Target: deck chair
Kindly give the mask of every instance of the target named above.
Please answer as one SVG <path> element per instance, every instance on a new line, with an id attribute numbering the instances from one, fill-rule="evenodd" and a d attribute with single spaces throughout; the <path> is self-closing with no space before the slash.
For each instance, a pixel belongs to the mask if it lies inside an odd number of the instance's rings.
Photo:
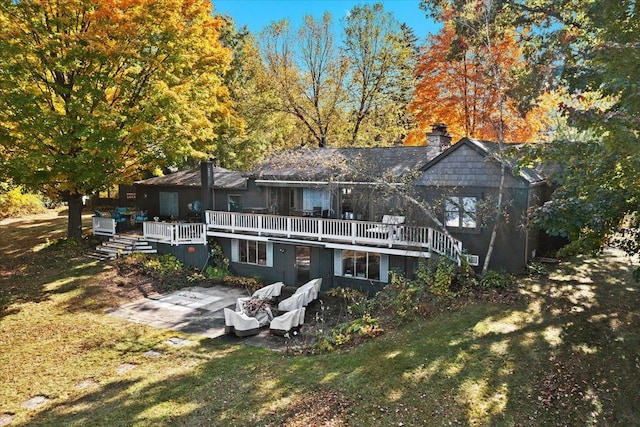
<path id="1" fill-rule="evenodd" d="M 236 336 L 241 337 L 259 334 L 260 325 L 256 318 L 250 317 L 242 313 L 236 312 L 226 307 L 224 308 L 225 324 L 225 334 L 234 333 Z"/>
<path id="2" fill-rule="evenodd" d="M 318 279 L 313 279 L 301 286 L 296 290 L 295 294 L 304 294 L 305 296 L 303 305 L 305 306 L 317 299 L 319 294 L 322 281 L 322 278 L 316 278 Z"/>
<path id="3" fill-rule="evenodd" d="M 244 303 L 254 298 L 265 299 L 271 299 L 280 296 L 282 289 L 284 286 L 284 282 L 276 282 L 266 286 L 257 290 L 249 297 L 241 297 L 237 299 L 236 306 L 236 311 L 240 312 L 244 312 Z"/>
<path id="4" fill-rule="evenodd" d="M 278 304 L 278 311 L 292 311 L 304 307 L 306 301 L 309 297 L 306 292 L 304 293 L 297 293 L 290 296 L 290 297 L 283 300 Z"/>
<path id="5" fill-rule="evenodd" d="M 304 324 L 305 310 L 307 310 L 303 307 L 298 309 L 288 312 L 276 317 L 271 321 L 270 326 L 270 332 L 275 335 L 284 335 L 294 329 L 295 329 Z"/>
<path id="6" fill-rule="evenodd" d="M 120 212 L 116 210 L 111 212 L 111 217 L 115 220 L 116 224 L 116 230 L 126 228 L 128 224 L 128 220 L 127 218 L 122 216 Z"/>
<path id="7" fill-rule="evenodd" d="M 135 223 L 147 221 L 148 219 L 147 215 L 147 211 L 140 211 L 135 217 Z"/>

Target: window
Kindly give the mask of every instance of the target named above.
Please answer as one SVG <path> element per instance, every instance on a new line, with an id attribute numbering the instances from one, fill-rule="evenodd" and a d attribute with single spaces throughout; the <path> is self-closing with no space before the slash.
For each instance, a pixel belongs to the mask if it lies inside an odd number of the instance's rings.
<path id="1" fill-rule="evenodd" d="M 236 195 L 229 195 L 228 198 L 228 211 L 231 212 L 241 212 L 243 207 L 243 205 L 242 196 Z"/>
<path id="2" fill-rule="evenodd" d="M 248 240 L 232 240 L 232 261 L 241 263 L 265 266 L 272 266 L 272 244 L 268 242 Z"/>
<path id="3" fill-rule="evenodd" d="M 445 210 L 445 225 L 448 227 L 452 227 L 466 229 L 474 229 L 477 227 L 476 216 L 476 197 L 457 196 L 453 196 L 446 199 Z"/>
<path id="4" fill-rule="evenodd" d="M 324 190 L 304 188 L 303 191 L 303 209 L 312 209 L 315 207 L 321 207 L 321 209 L 330 209 L 330 198 L 331 192 Z"/>
<path id="5" fill-rule="evenodd" d="M 161 217 L 166 217 L 175 218 L 179 217 L 179 213 L 178 192 L 159 192 L 159 213 Z"/>
<path id="6" fill-rule="evenodd" d="M 349 250 L 341 250 L 341 275 L 347 277 L 354 277 L 379 281 L 381 277 L 381 255 L 378 253 Z"/>

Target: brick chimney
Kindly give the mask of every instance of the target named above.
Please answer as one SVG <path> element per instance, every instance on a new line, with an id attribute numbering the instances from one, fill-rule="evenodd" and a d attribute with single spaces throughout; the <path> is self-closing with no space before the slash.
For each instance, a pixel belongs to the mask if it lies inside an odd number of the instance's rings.
<path id="1" fill-rule="evenodd" d="M 442 123 L 435 123 L 431 125 L 432 127 L 431 132 L 426 133 L 427 139 L 427 145 L 434 147 L 440 147 L 441 152 L 447 150 L 451 145 L 452 139 L 451 135 L 447 133 L 447 128 L 446 124 Z"/>
<path id="2" fill-rule="evenodd" d="M 200 169 L 201 177 L 201 196 L 202 208 L 205 210 L 214 210 L 213 202 L 214 170 L 216 163 L 215 157 L 203 162 L 202 160 Z"/>

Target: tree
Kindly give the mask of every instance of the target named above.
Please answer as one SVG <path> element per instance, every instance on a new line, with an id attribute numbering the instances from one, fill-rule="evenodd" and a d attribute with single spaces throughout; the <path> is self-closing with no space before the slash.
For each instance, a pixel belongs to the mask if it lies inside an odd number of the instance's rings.
<path id="1" fill-rule="evenodd" d="M 349 69 L 346 85 L 349 96 L 349 117 L 351 145 L 371 144 L 375 140 L 392 143 L 402 139 L 403 130 L 399 111 L 405 111 L 407 104 L 398 104 L 403 100 L 402 91 L 407 89 L 401 86 L 410 78 L 415 64 L 414 45 L 410 35 L 390 13 L 385 12 L 381 3 L 370 5 L 355 6 L 349 13 L 344 21 L 343 54 L 348 61 Z M 362 132 L 365 125 L 369 125 L 367 131 Z"/>
<path id="2" fill-rule="evenodd" d="M 231 18 L 225 17 L 225 24 L 222 28 L 221 42 L 232 51 L 233 58 L 229 69 L 224 78 L 225 86 L 229 88 L 230 96 L 234 103 L 234 109 L 243 126 L 233 126 L 220 133 L 218 146 L 224 148 L 215 154 L 221 165 L 228 168 L 245 170 L 250 168 L 268 152 L 278 147 L 284 147 L 294 144 L 291 140 L 295 132 L 295 120 L 291 115 L 272 109 L 279 101 L 278 95 L 269 84 L 266 67 L 262 60 L 255 38 L 245 27 L 237 31 Z"/>
<path id="3" fill-rule="evenodd" d="M 317 145 L 321 147 L 326 145 L 340 118 L 340 108 L 344 98 L 343 84 L 346 68 L 334 45 L 331 16 L 326 12 L 321 20 L 316 20 L 310 15 L 304 16 L 303 25 L 294 33 L 286 20 L 274 23 L 265 29 L 260 36 L 262 52 L 267 70 L 267 75 L 274 91 L 279 97 L 279 101 L 272 106 L 274 110 L 293 115 L 306 128 Z"/>
<path id="4" fill-rule="evenodd" d="M 550 83 L 566 88 L 569 99 L 561 104 L 562 111 L 567 116 L 569 124 L 587 133 L 583 139 L 567 138 L 558 133 L 553 143 L 543 149 L 543 161 L 555 163 L 563 172 L 553 177 L 560 186 L 549 202 L 537 210 L 534 222 L 553 234 L 569 237 L 571 251 L 588 251 L 599 250 L 603 243 L 623 227 L 627 227 L 629 237 L 623 246 L 629 254 L 636 255 L 640 249 L 640 220 L 637 213 L 640 209 L 640 194 L 637 184 L 640 180 L 640 99 L 637 86 L 637 71 L 640 66 L 640 5 L 635 0 L 595 0 L 587 2 L 577 2 L 569 0 L 495 0 L 497 5 L 491 19 L 513 28 L 532 26 L 535 30 L 524 40 L 527 54 L 537 57 L 536 65 L 544 63 L 558 65 L 558 73 L 540 73 L 541 68 L 533 66 L 527 76 L 532 88 L 539 89 Z M 426 6 L 441 4 L 441 0 L 423 0 Z M 463 6 L 464 2 L 455 0 L 455 6 Z M 582 102 L 590 98 L 592 102 Z"/>
<path id="5" fill-rule="evenodd" d="M 148 0 L 116 1 L 99 0 L 23 1 L 0 0 L 0 53 L 0 141 L 10 174 L 17 182 L 69 203 L 68 236 L 78 238 L 81 234 L 81 197 L 133 178 L 153 167 L 178 164 L 193 156 L 206 156 L 215 150 L 217 128 L 232 116 L 227 90 L 221 82 L 230 60 L 230 52 L 219 43 L 220 20 L 211 16 L 211 3 L 198 0 L 175 0 L 156 2 Z"/>
<path id="6" fill-rule="evenodd" d="M 488 52 L 484 44 L 479 44 L 456 32 L 456 23 L 454 17 L 447 17 L 443 29 L 436 35 L 431 37 L 421 57 L 416 70 L 418 77 L 414 98 L 409 108 L 415 115 L 418 126 L 407 139 L 406 145 L 424 145 L 424 135 L 432 123 L 446 123 L 455 141 L 466 136 L 475 138 L 493 140 L 499 139 L 500 113 L 497 109 L 498 92 L 492 70 L 492 61 L 496 61 L 498 66 L 503 72 L 503 114 L 504 137 L 505 141 L 530 142 L 538 138 L 538 132 L 548 124 L 544 120 L 548 113 L 545 104 L 539 104 L 527 111 L 522 111 L 517 99 L 510 90 L 516 88 L 518 76 L 524 72 L 528 65 L 512 31 L 503 31 L 499 38 L 494 36 L 492 52 Z"/>
<path id="7" fill-rule="evenodd" d="M 531 7 L 527 9 L 533 19 L 546 19 L 556 23 L 556 28 L 548 37 L 555 42 L 546 46 L 563 59 L 563 81 L 572 97 L 561 105 L 569 124 L 584 132 L 559 133 L 553 142 L 541 148 L 537 158 L 557 164 L 559 172 L 552 177 L 559 186 L 550 200 L 536 212 L 534 223 L 544 228 L 551 234 L 567 237 L 571 243 L 564 250 L 570 252 L 591 252 L 600 250 L 603 244 L 624 229 L 623 247 L 631 256 L 640 253 L 640 188 L 640 98 L 638 94 L 637 71 L 640 67 L 640 3 L 628 0 L 600 0 L 595 2 L 569 4 L 562 8 L 552 4 L 541 10 Z M 638 268 L 635 275 L 640 276 Z"/>

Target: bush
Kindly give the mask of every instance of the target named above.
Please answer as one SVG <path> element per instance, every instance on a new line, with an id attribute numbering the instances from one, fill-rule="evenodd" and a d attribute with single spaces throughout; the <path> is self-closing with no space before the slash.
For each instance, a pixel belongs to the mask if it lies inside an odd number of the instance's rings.
<path id="1" fill-rule="evenodd" d="M 10 188 L 8 184 L 5 184 L 0 187 L 0 218 L 19 217 L 19 216 L 42 213 L 46 211 L 46 209 L 41 199 L 36 195 L 24 192 L 21 186 Z"/>
<path id="2" fill-rule="evenodd" d="M 481 287 L 489 289 L 506 289 L 515 286 L 515 278 L 511 275 L 507 273 L 489 270 L 481 279 L 480 284 Z"/>
<path id="3" fill-rule="evenodd" d="M 317 345 L 319 350 L 329 352 L 334 351 L 336 347 L 342 346 L 348 343 L 352 343 L 357 339 L 361 340 L 376 337 L 384 331 L 379 327 L 378 319 L 367 315 L 365 315 L 349 322 L 341 323 L 329 331 L 329 333 L 318 338 Z"/>

